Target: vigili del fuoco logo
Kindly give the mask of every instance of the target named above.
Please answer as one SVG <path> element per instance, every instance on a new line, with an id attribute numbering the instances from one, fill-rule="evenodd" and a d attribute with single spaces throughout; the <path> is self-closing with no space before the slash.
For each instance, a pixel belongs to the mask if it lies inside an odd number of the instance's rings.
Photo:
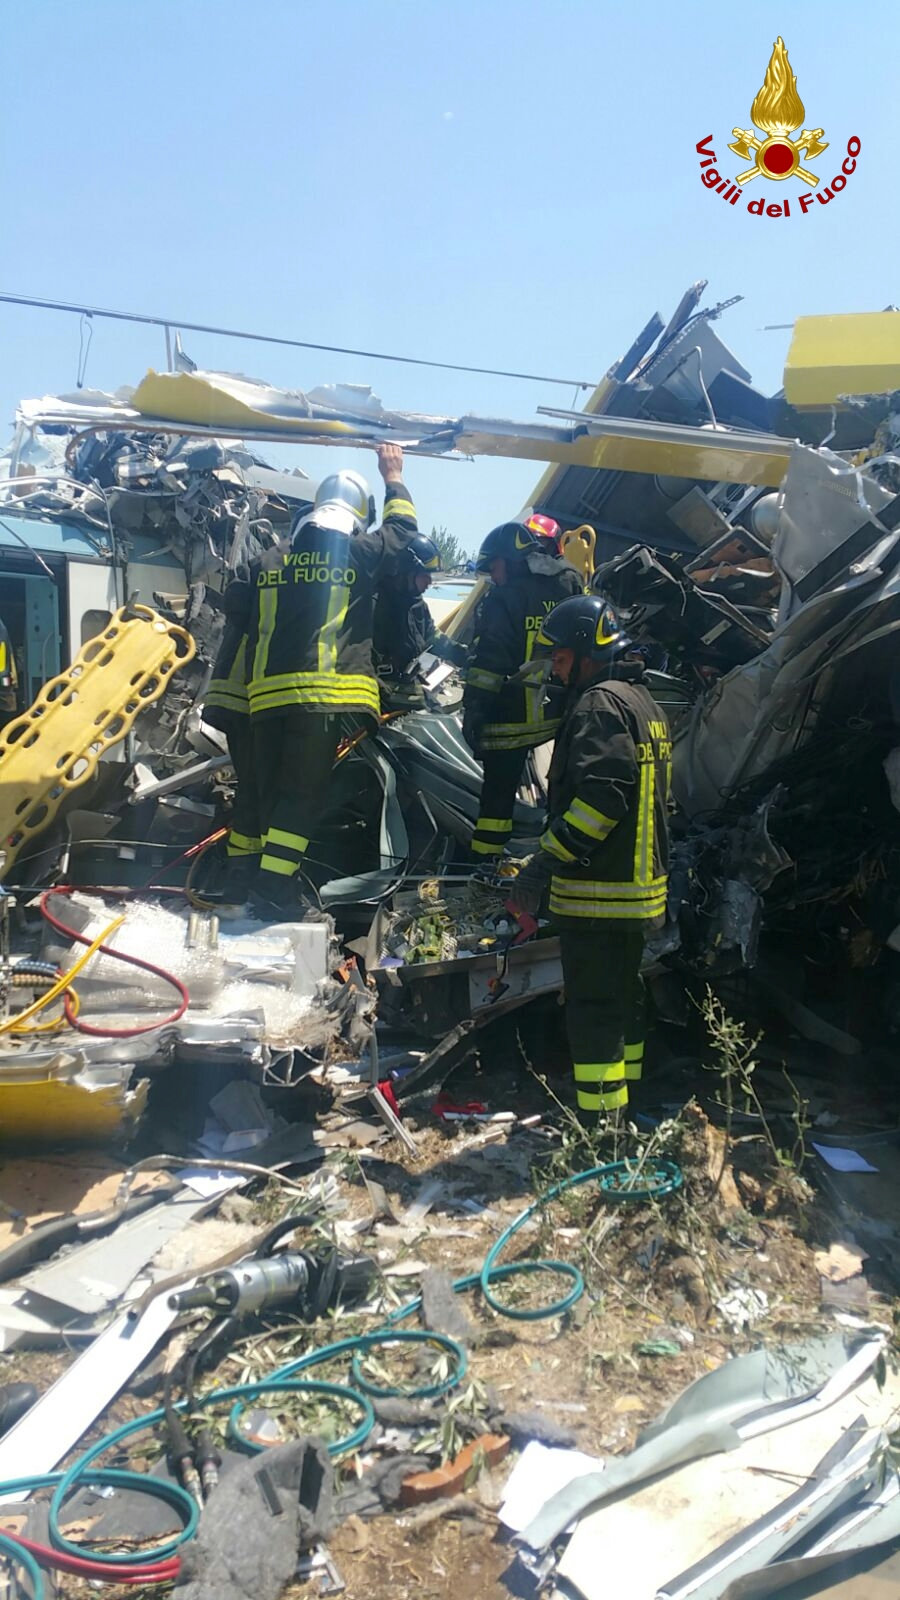
<path id="1" fill-rule="evenodd" d="M 795 195 L 786 195 L 781 202 L 768 199 L 766 194 L 749 195 L 746 208 L 750 214 L 775 218 L 791 216 L 792 199 L 795 215 L 806 215 L 816 202 L 826 205 L 845 188 L 849 177 L 854 173 L 862 142 L 855 135 L 849 139 L 839 169 L 826 185 L 820 187 L 821 166 L 815 171 L 807 164 L 818 160 L 829 147 L 822 127 L 804 128 L 806 113 L 783 39 L 779 35 L 774 45 L 763 82 L 750 107 L 751 129 L 735 128 L 728 149 L 749 163 L 732 179 L 721 175 L 711 133 L 697 144 L 703 185 L 734 207 L 742 198 L 745 185 L 758 178 L 779 183 L 794 177 L 807 187 Z"/>

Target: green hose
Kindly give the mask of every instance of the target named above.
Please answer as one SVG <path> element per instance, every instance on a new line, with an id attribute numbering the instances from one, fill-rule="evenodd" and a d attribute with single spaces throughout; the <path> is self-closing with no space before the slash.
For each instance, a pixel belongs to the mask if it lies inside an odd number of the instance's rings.
<path id="1" fill-rule="evenodd" d="M 525 1208 L 501 1235 L 486 1256 L 478 1280 L 484 1300 L 495 1312 L 514 1320 L 533 1321 L 564 1314 L 580 1299 L 585 1287 L 582 1273 L 573 1264 L 557 1260 L 533 1261 L 514 1265 L 512 1270 L 525 1274 L 550 1273 L 567 1278 L 573 1284 L 569 1291 L 550 1305 L 532 1309 L 516 1309 L 498 1300 L 491 1291 L 490 1280 L 502 1275 L 493 1265 L 512 1237 L 544 1206 L 562 1193 L 593 1180 L 599 1180 L 602 1198 L 620 1201 L 635 1201 L 662 1198 L 678 1189 L 682 1182 L 681 1170 L 673 1163 L 660 1160 L 648 1165 L 642 1186 L 627 1181 L 638 1172 L 629 1162 L 621 1161 L 592 1168 L 562 1180 Z M 512 1275 L 508 1268 L 504 1275 Z"/>
<path id="2" fill-rule="evenodd" d="M 336 1454 L 359 1448 L 374 1426 L 374 1412 L 369 1398 L 343 1386 L 285 1379 L 277 1372 L 271 1378 L 214 1391 L 195 1400 L 195 1405 L 202 1408 L 230 1400 L 236 1401 L 283 1392 L 327 1392 L 331 1398 L 355 1402 L 363 1412 L 363 1421 L 351 1435 L 329 1447 L 331 1453 Z M 146 1415 L 126 1423 L 102 1438 L 61 1475 L 50 1504 L 49 1525 L 54 1547 L 72 1554 L 83 1554 L 83 1547 L 66 1539 L 60 1528 L 60 1518 L 64 1501 L 87 1476 L 94 1482 L 97 1476 L 92 1466 L 99 1456 L 116 1447 L 131 1436 L 165 1420 L 165 1408 L 160 1407 Z M 124 1474 L 142 1485 L 153 1482 L 154 1492 L 175 1491 L 188 1503 L 189 1515 L 185 1526 L 179 1534 L 153 1549 L 110 1555 L 92 1555 L 92 1559 L 117 1565 L 154 1563 L 172 1555 L 195 1533 L 199 1517 L 199 1508 L 187 1492 L 161 1479 L 146 1479 L 138 1474 Z M 29 1480 L 19 1480 L 11 1489 L 21 1491 Z M 180 1411 L 186 1410 L 187 1401 L 180 1401 L 175 1408 Z M 5 1493 L 8 1486 L 0 1484 L 0 1495 Z M 136 1487 L 133 1481 L 122 1487 Z"/>
<path id="3" fill-rule="evenodd" d="M 32 1600 L 45 1600 L 46 1591 L 42 1572 L 34 1556 L 25 1548 L 12 1539 L 0 1532 L 0 1555 L 4 1556 L 11 1564 L 18 1564 L 26 1574 L 31 1587 Z"/>
<path id="4" fill-rule="evenodd" d="M 265 1448 L 250 1442 L 239 1428 L 245 1401 L 284 1392 L 320 1394 L 359 1407 L 363 1418 L 352 1432 L 328 1446 L 333 1457 L 359 1450 L 376 1422 L 370 1396 L 404 1395 L 412 1399 L 435 1398 L 459 1386 L 467 1372 L 467 1353 L 455 1339 L 426 1330 L 400 1330 L 397 1325 L 420 1309 L 420 1295 L 391 1314 L 380 1331 L 334 1342 L 315 1350 L 275 1371 L 269 1378 L 211 1392 L 194 1402 L 203 1409 L 230 1400 L 229 1435 L 247 1451 Z M 622 1161 L 598 1166 L 562 1180 L 525 1208 L 491 1247 L 480 1270 L 456 1280 L 453 1287 L 459 1293 L 479 1287 L 488 1306 L 510 1319 L 534 1321 L 561 1315 L 577 1302 L 586 1288 L 580 1270 L 571 1263 L 554 1259 L 495 1264 L 509 1242 L 542 1207 L 565 1191 L 597 1180 L 602 1198 L 613 1203 L 660 1199 L 677 1191 L 683 1180 L 677 1164 L 659 1159 L 642 1167 Z M 28 1493 L 40 1488 L 55 1486 L 49 1513 L 50 1539 L 57 1550 L 83 1556 L 84 1547 L 65 1538 L 60 1525 L 65 1500 L 86 1480 L 155 1495 L 177 1509 L 185 1521 L 181 1531 L 154 1549 L 109 1554 L 92 1552 L 91 1560 L 119 1567 L 152 1563 L 171 1556 L 196 1533 L 200 1511 L 188 1492 L 165 1480 L 123 1470 L 94 1468 L 94 1461 L 135 1434 L 165 1420 L 164 1407 L 118 1427 L 93 1445 L 66 1472 L 0 1483 L 0 1496 Z M 455 1362 L 446 1379 L 408 1389 L 375 1385 L 363 1375 L 362 1364 L 375 1348 L 396 1344 L 438 1346 Z M 520 1310 L 503 1303 L 493 1294 L 492 1285 L 516 1276 L 553 1272 L 572 1286 L 550 1305 Z M 353 1386 L 294 1378 L 298 1374 L 342 1356 L 350 1356 Z M 0 1552 L 19 1562 L 33 1584 L 34 1600 L 43 1600 L 44 1590 L 39 1568 L 29 1553 L 0 1535 Z M 175 1409 L 183 1412 L 187 1402 L 181 1401 Z"/>

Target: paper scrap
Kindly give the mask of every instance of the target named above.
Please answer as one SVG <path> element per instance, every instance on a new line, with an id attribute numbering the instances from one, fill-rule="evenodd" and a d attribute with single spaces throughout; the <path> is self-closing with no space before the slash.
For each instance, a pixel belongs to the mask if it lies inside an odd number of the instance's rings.
<path id="1" fill-rule="evenodd" d="M 227 1168 L 214 1170 L 187 1166 L 175 1174 L 179 1180 L 201 1198 L 210 1198 L 234 1188 L 239 1187 L 247 1182 L 247 1175 L 229 1172 Z"/>
<path id="2" fill-rule="evenodd" d="M 870 1164 L 861 1154 L 850 1148 L 826 1146 L 818 1144 L 813 1141 L 813 1147 L 830 1168 L 836 1171 L 848 1173 L 857 1172 L 865 1172 L 869 1173 L 878 1172 L 878 1168 Z"/>
<path id="3" fill-rule="evenodd" d="M 867 1253 L 854 1243 L 850 1241 L 845 1242 L 835 1241 L 828 1249 L 815 1252 L 814 1257 L 815 1267 L 820 1276 L 835 1284 L 842 1283 L 860 1274 L 864 1263 L 868 1258 Z"/>
<path id="4" fill-rule="evenodd" d="M 422 1184 L 414 1200 L 405 1211 L 401 1219 L 404 1226 L 419 1224 L 432 1209 L 438 1200 L 452 1195 L 453 1191 L 442 1179 L 432 1179 Z"/>
<path id="5" fill-rule="evenodd" d="M 741 1286 L 715 1302 L 717 1309 L 733 1329 L 738 1330 L 748 1327 L 766 1315 L 769 1309 L 769 1299 L 764 1291 Z"/>
<path id="6" fill-rule="evenodd" d="M 533 1440 L 526 1447 L 515 1466 L 506 1487 L 505 1497 L 498 1514 L 501 1522 L 514 1533 L 521 1533 L 537 1515 L 550 1498 L 580 1476 L 602 1470 L 604 1462 L 581 1451 L 547 1446 Z"/>

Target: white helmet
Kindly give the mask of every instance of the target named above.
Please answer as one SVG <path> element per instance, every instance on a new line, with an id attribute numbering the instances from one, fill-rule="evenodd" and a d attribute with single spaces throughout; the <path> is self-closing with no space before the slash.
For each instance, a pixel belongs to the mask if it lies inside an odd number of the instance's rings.
<path id="1" fill-rule="evenodd" d="M 334 526 L 345 532 L 363 532 L 371 525 L 375 517 L 374 502 L 370 494 L 368 483 L 362 475 L 352 470 L 342 470 L 323 478 L 316 492 L 312 517 L 318 525 Z"/>

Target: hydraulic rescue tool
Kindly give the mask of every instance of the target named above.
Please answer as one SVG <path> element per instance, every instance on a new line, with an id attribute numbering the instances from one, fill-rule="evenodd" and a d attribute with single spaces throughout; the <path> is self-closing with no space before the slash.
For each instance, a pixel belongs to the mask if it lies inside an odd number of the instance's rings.
<path id="1" fill-rule="evenodd" d="M 211 1309 L 228 1316 L 249 1316 L 276 1307 L 294 1306 L 306 1320 L 315 1320 L 334 1304 L 358 1299 L 365 1295 L 375 1273 L 375 1265 L 370 1257 L 344 1259 L 333 1250 L 319 1255 L 306 1251 L 280 1253 L 270 1257 L 256 1257 L 229 1269 L 217 1272 L 170 1296 L 168 1305 L 177 1310 Z"/>

